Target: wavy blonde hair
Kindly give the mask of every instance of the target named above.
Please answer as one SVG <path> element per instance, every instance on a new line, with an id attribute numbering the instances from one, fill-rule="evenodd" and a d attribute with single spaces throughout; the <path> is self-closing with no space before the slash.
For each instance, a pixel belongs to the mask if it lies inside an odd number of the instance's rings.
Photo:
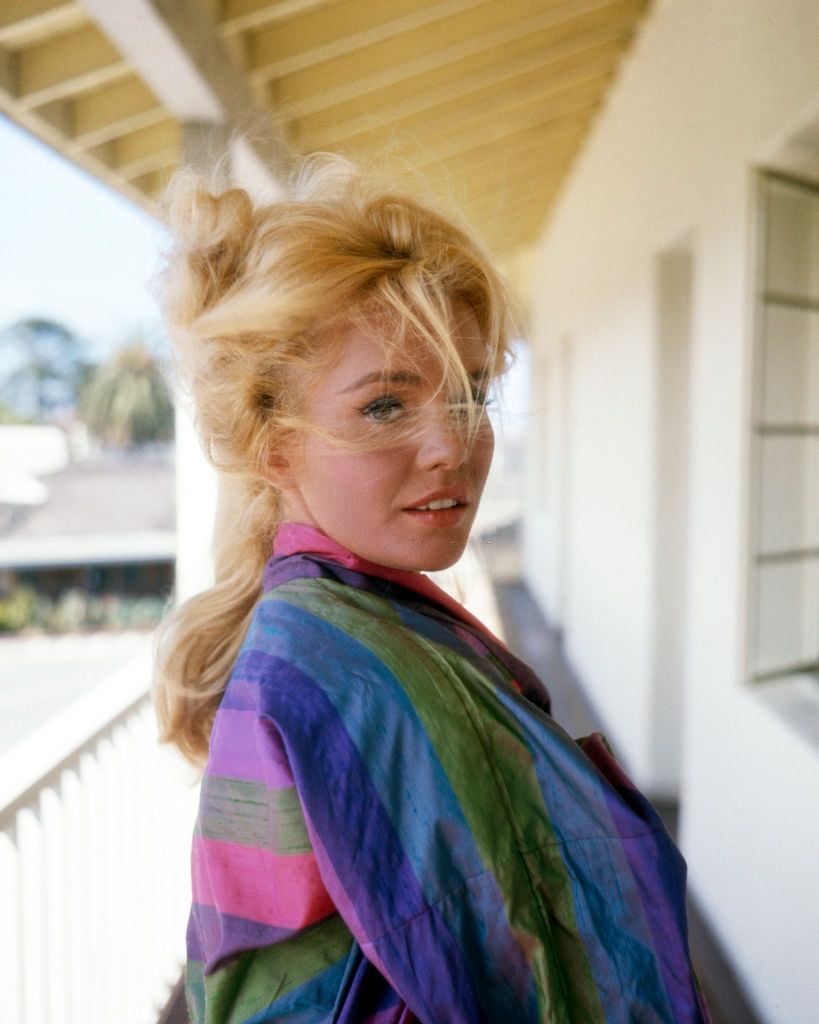
<path id="1" fill-rule="evenodd" d="M 485 340 L 486 374 L 492 378 L 506 368 L 509 350 L 509 306 L 503 286 L 481 248 L 465 229 L 426 201 L 374 183 L 345 161 L 324 156 L 304 163 L 284 200 L 257 205 L 241 188 L 214 193 L 199 179 L 184 171 L 168 189 L 167 208 L 174 244 L 158 282 L 179 380 L 193 400 L 196 426 L 208 460 L 219 470 L 233 476 L 234 515 L 221 524 L 213 544 L 215 585 L 172 609 L 158 628 L 155 652 L 154 697 L 162 740 L 172 742 L 196 765 L 205 760 L 213 719 L 261 591 L 261 574 L 282 515 L 279 493 L 264 477 L 278 449 L 294 431 L 312 428 L 299 413 L 306 387 L 329 363 L 338 345 L 340 327 L 375 317 L 390 327 L 380 333 L 391 352 L 420 348 L 436 357 L 443 385 L 452 393 L 468 394 L 469 381 L 450 333 L 453 301 L 466 304 L 475 314 Z M 469 409 L 466 419 L 473 430 L 482 410 Z"/>

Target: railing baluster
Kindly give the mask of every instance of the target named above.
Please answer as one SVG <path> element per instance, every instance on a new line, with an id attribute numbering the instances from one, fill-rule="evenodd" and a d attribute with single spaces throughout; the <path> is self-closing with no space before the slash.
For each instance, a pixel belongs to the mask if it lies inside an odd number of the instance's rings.
<path id="1" fill-rule="evenodd" d="M 0 758 L 0 1022 L 18 1024 L 154 1024 L 182 967 L 185 919 L 189 901 L 188 850 L 196 800 L 190 772 L 175 753 L 158 745 L 153 713 L 146 690 L 150 671 L 147 657 L 127 665 Z"/>
<path id="2" fill-rule="evenodd" d="M 47 1003 L 46 1018 L 55 1024 L 62 1024 L 68 999 L 66 949 L 66 923 L 67 914 L 66 899 L 69 880 L 66 876 L 65 823 L 64 806 L 56 789 L 50 786 L 41 791 L 39 801 L 43 849 L 43 877 L 41 883 L 43 887 L 46 915 L 44 947 L 47 951 L 48 973 L 48 984 L 44 986 Z"/>
<path id="3" fill-rule="evenodd" d="M 12 1022 L 23 1021 L 22 989 L 22 967 L 20 938 L 21 926 L 21 895 L 20 858 L 15 825 L 11 824 L 0 833 L 0 905 L 3 909 L 3 925 L 0 929 L 0 1020 Z"/>
<path id="4" fill-rule="evenodd" d="M 42 822 L 34 806 L 21 809 L 17 815 L 18 838 L 20 856 L 22 905 L 21 924 L 21 944 L 23 963 L 23 1024 L 47 1024 L 47 1008 L 45 979 L 50 969 L 47 946 L 45 940 L 47 925 L 44 891 L 44 859 Z"/>
<path id="5" fill-rule="evenodd" d="M 65 840 L 66 849 L 67 911 L 66 934 L 69 981 L 69 994 L 65 1009 L 65 1024 L 83 1024 L 86 1003 L 85 996 L 90 990 L 90 978 L 89 969 L 92 962 L 88 947 L 87 918 L 90 902 L 90 883 L 88 853 L 87 796 L 83 790 L 78 767 L 62 771 L 61 790 L 67 824 Z"/>

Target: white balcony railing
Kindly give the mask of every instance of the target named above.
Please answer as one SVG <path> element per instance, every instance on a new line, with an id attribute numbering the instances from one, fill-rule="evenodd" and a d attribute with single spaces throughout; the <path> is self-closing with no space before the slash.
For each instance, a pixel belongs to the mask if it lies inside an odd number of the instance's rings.
<path id="1" fill-rule="evenodd" d="M 195 776 L 171 750 L 159 746 L 148 694 L 149 660 L 147 652 L 126 664 L 0 758 L 0 1022 L 12 1024 L 154 1024 L 180 972 L 184 953 L 184 926 L 190 899 L 188 855 L 195 805 Z"/>

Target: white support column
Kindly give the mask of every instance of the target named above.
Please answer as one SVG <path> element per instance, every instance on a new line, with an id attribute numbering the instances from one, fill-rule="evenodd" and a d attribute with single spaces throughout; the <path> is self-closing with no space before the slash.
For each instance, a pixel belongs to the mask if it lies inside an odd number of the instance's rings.
<path id="1" fill-rule="evenodd" d="M 103 32 L 127 59 L 169 112 L 183 122 L 221 123 L 248 137 L 248 144 L 272 182 L 283 177 L 291 157 L 288 145 L 276 129 L 269 113 L 260 109 L 253 97 L 243 70 L 231 58 L 206 7 L 198 0 L 129 0 L 125 3 L 108 0 L 82 0 L 82 5 Z"/>
<path id="2" fill-rule="evenodd" d="M 266 202 L 280 194 L 292 153 L 280 133 L 274 129 L 271 118 L 256 105 L 243 70 L 232 60 L 206 7 L 198 0 L 131 0 L 127 3 L 113 3 L 108 0 L 81 0 L 90 15 L 172 115 L 182 121 L 183 163 L 200 172 L 213 185 L 236 183 L 247 188 Z M 177 494 L 177 599 L 184 599 L 213 583 L 211 545 L 219 508 L 230 508 L 229 496 L 203 456 L 191 420 L 190 411 L 178 399 L 176 418 Z"/>
<path id="3" fill-rule="evenodd" d="M 206 461 L 193 425 L 192 410 L 178 398 L 176 405 L 176 469 L 177 537 L 176 586 L 177 600 L 182 600 L 213 584 L 212 544 L 215 530 L 223 516 L 230 514 L 230 479 L 216 473 Z M 228 127 L 219 123 L 189 122 L 183 126 L 184 161 L 187 165 L 200 172 L 216 187 L 225 187 L 234 184 L 246 187 L 255 195 L 269 201 L 283 191 L 265 171 L 253 149 L 234 139 Z"/>
<path id="4" fill-rule="evenodd" d="M 176 590 L 177 601 L 182 601 L 213 584 L 213 563 L 211 553 L 219 500 L 219 476 L 206 460 L 194 427 L 193 417 L 194 411 L 190 403 L 177 394 L 175 424 L 176 468 L 176 527 L 177 531 Z M 211 122 L 191 121 L 183 125 L 183 162 L 203 175 L 213 185 L 226 186 L 231 182 L 232 172 L 229 148 L 230 132 L 225 125 Z"/>

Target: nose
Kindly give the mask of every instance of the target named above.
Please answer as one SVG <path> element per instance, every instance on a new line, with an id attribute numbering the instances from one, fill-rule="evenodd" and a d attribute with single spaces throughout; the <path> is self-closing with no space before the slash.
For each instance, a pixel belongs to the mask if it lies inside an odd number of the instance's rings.
<path id="1" fill-rule="evenodd" d="M 467 445 L 463 432 L 455 422 L 448 406 L 442 402 L 428 408 L 425 412 L 419 433 L 418 452 L 418 465 L 425 470 L 439 468 L 454 469 L 463 464 L 467 456 Z"/>

